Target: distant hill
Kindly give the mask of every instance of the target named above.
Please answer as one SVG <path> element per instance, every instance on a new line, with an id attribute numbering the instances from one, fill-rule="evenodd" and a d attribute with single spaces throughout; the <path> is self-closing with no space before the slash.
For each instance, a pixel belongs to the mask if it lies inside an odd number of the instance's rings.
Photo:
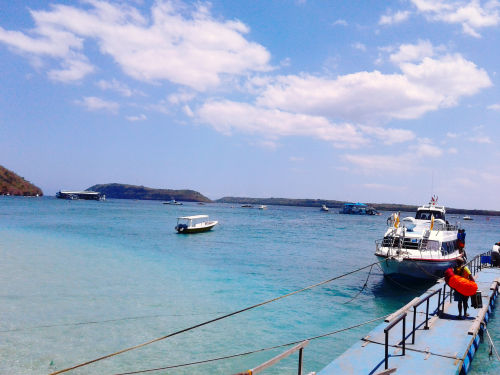
<path id="1" fill-rule="evenodd" d="M 221 203 L 252 204 L 253 205 L 280 205 L 306 207 L 321 207 L 323 204 L 330 208 L 341 208 L 347 202 L 334 200 L 308 199 L 271 198 L 259 198 L 237 197 L 224 197 L 214 202 Z M 373 207 L 379 211 L 388 211 L 395 212 L 399 211 L 404 212 L 416 212 L 418 207 L 414 205 L 366 203 L 368 205 Z M 500 211 L 486 210 L 474 210 L 454 208 L 450 208 L 446 207 L 446 214 L 473 215 L 500 216 Z"/>
<path id="2" fill-rule="evenodd" d="M 155 189 L 142 186 L 129 185 L 125 184 L 112 183 L 110 184 L 98 184 L 90 187 L 86 190 L 96 191 L 104 194 L 107 198 L 130 199 L 153 200 L 169 200 L 174 199 L 178 201 L 195 202 L 205 202 L 209 203 L 213 201 L 204 196 L 200 193 L 196 191 L 190 190 Z"/>
<path id="3" fill-rule="evenodd" d="M 16 196 L 37 196 L 35 195 L 43 196 L 42 190 L 28 181 L 21 177 L 15 173 L 7 169 L 0 165 L 0 194 L 4 195 L 8 194 Z"/>

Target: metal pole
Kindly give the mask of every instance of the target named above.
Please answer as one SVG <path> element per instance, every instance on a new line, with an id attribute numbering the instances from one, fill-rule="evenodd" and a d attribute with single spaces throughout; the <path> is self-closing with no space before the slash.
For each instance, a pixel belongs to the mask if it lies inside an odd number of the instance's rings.
<path id="1" fill-rule="evenodd" d="M 428 325 L 428 321 L 429 307 L 429 299 L 427 299 L 426 308 L 426 321 L 425 330 L 428 330 L 429 329 Z"/>
<path id="2" fill-rule="evenodd" d="M 443 306 L 442 311 L 444 314 L 444 306 L 446 302 L 446 284 L 445 282 L 443 289 Z"/>
<path id="3" fill-rule="evenodd" d="M 302 347 L 299 351 L 299 356 L 298 371 L 298 375 L 302 375 L 303 358 L 303 349 Z"/>
<path id="4" fill-rule="evenodd" d="M 405 354 L 405 333 L 406 319 L 406 315 L 403 319 L 403 328 L 402 332 L 403 332 L 402 338 L 403 352 L 403 357 Z"/>
<path id="5" fill-rule="evenodd" d="M 416 306 L 414 306 L 414 310 L 413 323 L 412 342 L 413 345 L 415 342 L 415 338 L 416 322 Z"/>
<path id="6" fill-rule="evenodd" d="M 440 316 L 441 316 L 440 310 L 441 306 L 441 294 L 442 290 L 440 288 L 439 293 L 438 300 L 438 304 L 437 315 Z"/>
<path id="7" fill-rule="evenodd" d="M 388 330 L 385 334 L 385 368 L 387 371 L 388 367 L 388 345 L 389 333 Z"/>

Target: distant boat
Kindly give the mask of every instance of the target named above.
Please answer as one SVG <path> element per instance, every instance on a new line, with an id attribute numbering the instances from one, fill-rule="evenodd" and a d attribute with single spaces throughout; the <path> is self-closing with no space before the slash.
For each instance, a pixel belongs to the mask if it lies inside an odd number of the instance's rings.
<path id="1" fill-rule="evenodd" d="M 463 220 L 474 220 L 469 216 L 467 215 L 463 217 Z"/>
<path id="2" fill-rule="evenodd" d="M 328 212 L 329 210 L 329 209 L 326 205 L 322 205 L 322 208 L 321 206 L 320 211 Z"/>
<path id="3" fill-rule="evenodd" d="M 179 217 L 177 220 L 177 225 L 175 228 L 176 231 L 181 234 L 186 234 L 204 232 L 211 230 L 219 221 L 209 221 L 209 215 L 197 215 L 195 216 Z"/>
<path id="4" fill-rule="evenodd" d="M 200 205 L 206 205 L 204 203 L 200 202 L 196 204 Z"/>
<path id="5" fill-rule="evenodd" d="M 260 204 L 259 209 L 263 210 L 267 210 L 267 206 L 265 205 L 261 205 Z"/>
<path id="6" fill-rule="evenodd" d="M 381 215 L 377 210 L 372 207 L 358 202 L 359 203 L 345 203 L 342 211 L 338 212 L 342 214 L 365 215 L 377 215 L 377 216 Z"/>
<path id="7" fill-rule="evenodd" d="M 182 205 L 182 203 L 180 202 L 178 202 L 173 199 L 172 200 L 164 202 L 163 203 L 163 204 L 176 205 Z"/>
<path id="8" fill-rule="evenodd" d="M 240 207 L 247 208 L 253 208 L 254 206 L 249 204 L 245 204 Z"/>

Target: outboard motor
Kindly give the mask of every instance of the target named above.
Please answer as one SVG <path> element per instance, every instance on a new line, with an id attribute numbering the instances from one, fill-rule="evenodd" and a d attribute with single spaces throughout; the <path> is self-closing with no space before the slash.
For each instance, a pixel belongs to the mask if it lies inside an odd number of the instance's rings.
<path id="1" fill-rule="evenodd" d="M 185 224 L 179 224 L 179 225 L 175 227 L 175 231 L 176 230 L 179 232 L 181 232 L 188 228 L 189 227 Z"/>

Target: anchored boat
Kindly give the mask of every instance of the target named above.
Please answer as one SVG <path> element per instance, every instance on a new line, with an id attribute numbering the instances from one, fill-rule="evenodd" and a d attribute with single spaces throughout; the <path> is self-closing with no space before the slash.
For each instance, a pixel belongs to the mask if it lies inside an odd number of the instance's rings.
<path id="1" fill-rule="evenodd" d="M 177 221 L 177 225 L 174 229 L 179 233 L 185 234 L 203 232 L 211 230 L 219 221 L 209 221 L 209 215 L 197 215 L 195 216 L 178 217 Z"/>
<path id="2" fill-rule="evenodd" d="M 376 209 L 370 206 L 357 202 L 359 203 L 345 203 L 342 211 L 339 211 L 339 213 L 344 214 L 365 215 L 381 215 Z"/>
<path id="3" fill-rule="evenodd" d="M 175 201 L 175 199 L 172 199 L 172 200 L 164 202 L 163 203 L 163 204 L 176 205 L 182 205 L 182 203 L 180 202 Z"/>
<path id="4" fill-rule="evenodd" d="M 376 250 L 375 254 L 385 274 L 394 275 L 401 275 L 424 279 L 436 279 L 444 276 L 444 271 L 455 266 L 456 259 L 460 257 L 466 257 L 465 248 L 460 249 L 457 235 L 460 223 L 453 225 L 448 224 L 445 217 L 445 207 L 436 205 L 438 200 L 433 198 L 430 203 L 418 208 L 415 218 L 411 217 L 404 218 L 400 221 L 399 214 L 393 214 L 388 220 L 389 228 L 386 232 L 383 239 L 376 241 Z"/>
<path id="5" fill-rule="evenodd" d="M 320 211 L 328 212 L 329 210 L 329 209 L 326 205 L 322 205 L 322 208 L 321 206 Z"/>

